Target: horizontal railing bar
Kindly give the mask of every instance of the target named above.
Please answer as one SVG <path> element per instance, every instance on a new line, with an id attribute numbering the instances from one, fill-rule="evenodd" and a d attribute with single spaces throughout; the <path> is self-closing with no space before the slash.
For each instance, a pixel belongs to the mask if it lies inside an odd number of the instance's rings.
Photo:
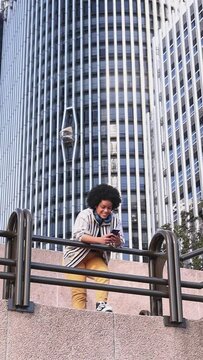
<path id="1" fill-rule="evenodd" d="M 31 269 L 49 271 L 54 271 L 62 273 L 66 273 L 77 274 L 81 275 L 101 277 L 101 276 L 105 278 L 114 279 L 125 281 L 139 282 L 148 283 L 155 283 L 164 285 L 168 285 L 168 280 L 166 279 L 152 277 L 142 276 L 130 274 L 127 275 L 118 273 L 109 272 L 93 270 L 82 269 L 70 267 L 70 268 L 64 266 L 56 265 L 44 264 L 33 262 L 31 264 Z"/>
<path id="2" fill-rule="evenodd" d="M 48 237 L 36 235 L 33 235 L 32 239 L 35 241 L 58 244 L 66 246 L 67 245 L 82 247 L 90 247 L 90 245 L 92 249 L 105 250 L 109 250 L 113 252 L 131 254 L 143 256 L 154 257 L 166 255 L 164 253 L 154 252 L 147 250 L 131 249 L 123 247 L 121 248 L 108 247 L 104 245 L 95 245 L 91 244 L 91 245 L 71 240 L 55 238 L 53 237 Z M 181 262 L 203 254 L 203 248 L 201 248 L 190 252 L 186 254 L 181 255 L 180 258 Z M 11 231 L 5 230 L 0 230 L 0 237 L 11 238 L 16 237 L 16 233 Z"/>
<path id="3" fill-rule="evenodd" d="M 167 298 L 169 296 L 165 293 L 160 291 L 155 290 L 157 291 L 147 289 L 137 288 L 126 287 L 122 286 L 110 285 L 94 283 L 78 281 L 69 280 L 54 278 L 31 275 L 31 282 L 36 283 L 41 283 L 51 285 L 57 285 L 71 287 L 75 287 L 86 288 L 96 290 L 105 290 L 115 292 L 117 292 L 133 294 L 149 296 L 163 297 Z"/>
<path id="4" fill-rule="evenodd" d="M 11 259 L 4 258 L 0 258 L 0 265 L 15 266 L 16 266 L 16 261 Z"/>
<path id="5" fill-rule="evenodd" d="M 94 249 L 107 250 L 109 250 L 109 247 L 108 247 L 104 245 L 95 245 L 91 244 L 91 245 L 71 240 L 55 238 L 56 237 L 50 237 L 35 235 L 34 234 L 32 238 L 34 242 L 35 241 L 51 243 L 59 244 L 64 246 L 69 245 L 81 247 L 90 247 Z M 125 247 L 119 248 L 110 247 L 110 252 L 111 251 L 114 252 L 131 254 L 148 256 L 151 257 L 156 257 L 162 255 L 164 255 L 164 253 L 155 253 L 149 250 L 130 249 Z M 202 255 L 203 253 L 203 248 L 201 248 L 182 255 L 180 256 L 180 260 L 183 261 L 187 260 L 196 256 Z M 11 231 L 5 230 L 0 230 L 0 237 L 2 237 L 11 238 L 16 237 L 16 233 Z"/>
<path id="6" fill-rule="evenodd" d="M 163 298 L 167 298 L 170 296 L 166 293 L 161 291 L 145 289 L 137 288 L 126 287 L 113 285 L 100 284 L 87 282 L 76 281 L 46 277 L 37 276 L 35 275 L 31 275 L 31 282 L 36 283 L 43 283 L 49 285 L 54 285 L 76 287 L 86 288 L 90 289 L 107 290 L 107 291 L 124 293 L 139 295 L 148 296 L 160 297 Z M 203 302 L 203 296 L 199 295 L 187 294 L 182 294 L 182 300 L 198 302 Z"/>
<path id="7" fill-rule="evenodd" d="M 123 247 L 116 247 L 103 245 L 89 244 L 78 241 L 73 240 L 61 239 L 52 237 L 48 237 L 37 235 L 33 235 L 32 238 L 33 241 L 37 241 L 41 242 L 58 244 L 60 245 L 67 246 L 67 245 L 85 248 L 90 248 L 93 250 L 104 250 L 119 253 L 133 254 L 136 255 L 152 257 L 162 256 L 166 254 L 161 252 L 153 252 L 149 250 L 132 249 Z"/>
<path id="8" fill-rule="evenodd" d="M 18 236 L 17 235 L 16 233 L 11 231 L 5 230 L 0 230 L 0 237 L 11 238 Z"/>
<path id="9" fill-rule="evenodd" d="M 202 282 L 198 283 L 187 281 L 181 281 L 181 287 L 186 288 L 202 289 L 203 288 L 203 284 Z"/>
<path id="10" fill-rule="evenodd" d="M 36 270 L 53 271 L 54 271 L 62 273 L 73 273 L 81 275 L 84 274 L 88 276 L 96 275 L 101 276 L 101 272 L 102 273 L 102 277 L 127 281 L 139 282 L 148 283 L 155 283 L 163 285 L 168 285 L 168 280 L 166 279 L 153 277 L 141 276 L 137 275 L 129 274 L 128 275 L 110 272 L 102 272 L 94 270 L 90 270 L 73 268 L 68 268 L 64 266 L 57 265 L 43 264 L 35 262 L 31 262 L 31 268 Z M 185 281 L 181 281 L 181 286 L 185 288 L 203 289 L 202 288 L 202 283 L 189 282 Z"/>
<path id="11" fill-rule="evenodd" d="M 97 289 L 102 290 L 106 290 L 114 292 L 126 293 L 133 294 L 148 296 L 152 296 L 166 298 L 170 297 L 166 293 L 159 291 L 154 291 L 146 289 L 133 288 L 120 286 L 99 284 L 86 282 L 73 281 L 61 279 L 57 279 L 48 277 L 43 277 L 31 275 L 31 282 L 36 283 L 41 283 L 49 285 L 56 285 L 76 287 L 80 286 L 82 288 Z M 203 302 L 203 296 L 199 295 L 187 294 L 182 293 L 182 300 L 189 301 L 199 302 Z M 4 272 L 0 272 L 0 278 L 4 279 L 15 280 L 15 274 L 11 273 Z"/>
<path id="12" fill-rule="evenodd" d="M 15 280 L 15 274 L 14 273 L 6 272 L 0 272 L 0 278 L 3 279 Z"/>
<path id="13" fill-rule="evenodd" d="M 203 296 L 199 295 L 187 294 L 182 294 L 182 300 L 191 301 L 199 302 L 203 302 Z"/>
<path id="14" fill-rule="evenodd" d="M 36 235 L 33 235 L 32 239 L 35 241 L 58 244 L 66 246 L 68 245 L 82 247 L 91 247 L 92 249 L 105 250 L 109 250 L 112 252 L 131 254 L 150 257 L 154 257 L 166 255 L 163 253 L 157 252 L 153 252 L 149 250 L 130 249 L 125 247 L 119 248 L 110 247 L 110 248 L 104 245 L 95 245 L 91 244 L 91 245 L 71 240 L 55 238 L 53 237 L 48 237 Z M 203 248 L 201 248 L 182 255 L 181 255 L 179 260 L 184 261 L 203 254 Z M 16 237 L 16 233 L 11 231 L 5 230 L 0 230 L 0 237 L 2 237 L 11 238 Z"/>
<path id="15" fill-rule="evenodd" d="M 35 270 L 50 271 L 63 273 L 67 273 L 84 274 L 88 276 L 95 275 L 96 277 L 96 275 L 100 276 L 101 274 L 99 271 L 93 270 L 92 271 L 84 269 L 70 268 L 58 265 L 43 264 L 35 262 L 31 262 L 31 269 Z M 102 272 L 102 276 L 107 278 L 118 279 L 118 280 L 148 283 L 155 283 L 163 285 L 168 285 L 168 280 L 166 279 L 151 277 L 140 276 L 131 274 L 126 275 L 122 274 L 107 272 Z M 198 283 L 185 281 L 181 281 L 181 286 L 185 288 L 202 289 L 203 287 L 203 283 Z M 16 266 L 16 264 L 15 260 L 0 258 L 0 265 L 15 266 Z M 0 277 L 1 279 L 1 274 Z"/>
<path id="16" fill-rule="evenodd" d="M 203 253 L 203 248 L 201 248 L 190 252 L 186 254 L 184 254 L 180 256 L 180 260 L 183 261 L 187 260 L 196 256 L 202 255 Z"/>

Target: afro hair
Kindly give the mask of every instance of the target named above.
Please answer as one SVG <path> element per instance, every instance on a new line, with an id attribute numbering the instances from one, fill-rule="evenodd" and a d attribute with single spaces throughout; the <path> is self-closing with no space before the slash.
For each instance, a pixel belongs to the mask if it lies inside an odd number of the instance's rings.
<path id="1" fill-rule="evenodd" d="M 118 190 L 110 185 L 104 184 L 100 184 L 90 190 L 87 197 L 87 203 L 90 208 L 95 209 L 102 200 L 107 200 L 111 202 L 112 204 L 112 210 L 116 210 L 121 202 L 121 198 Z"/>

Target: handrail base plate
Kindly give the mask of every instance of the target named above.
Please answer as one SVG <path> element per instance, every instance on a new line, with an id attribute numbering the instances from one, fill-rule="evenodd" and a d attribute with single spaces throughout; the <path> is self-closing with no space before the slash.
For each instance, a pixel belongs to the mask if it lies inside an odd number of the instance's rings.
<path id="1" fill-rule="evenodd" d="M 8 309 L 9 311 L 13 311 L 29 313 L 34 313 L 34 304 L 33 302 L 29 302 L 29 306 L 18 306 L 17 304 L 17 306 L 13 304 L 13 300 L 14 299 L 10 298 L 8 300 Z"/>
<path id="2" fill-rule="evenodd" d="M 186 328 L 187 324 L 186 326 L 186 320 L 184 317 L 182 322 L 173 322 L 170 320 L 170 316 L 164 316 L 163 319 L 164 325 L 167 327 L 171 327 Z"/>

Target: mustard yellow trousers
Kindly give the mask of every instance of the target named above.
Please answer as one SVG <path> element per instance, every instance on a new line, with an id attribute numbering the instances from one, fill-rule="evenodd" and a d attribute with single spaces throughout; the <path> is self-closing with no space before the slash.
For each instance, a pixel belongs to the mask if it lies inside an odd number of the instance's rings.
<path id="1" fill-rule="evenodd" d="M 108 267 L 104 261 L 104 260 L 98 253 L 91 251 L 81 263 L 76 266 L 76 268 L 81 269 L 95 270 L 102 271 L 108 271 Z M 87 289 L 83 288 L 71 288 L 72 294 L 72 304 L 73 308 L 78 309 L 86 309 L 87 297 Z M 100 290 L 96 290 L 96 302 L 102 301 L 106 302 L 108 297 L 108 291 Z M 66 278 L 69 280 L 80 281 L 86 281 L 86 275 L 68 274 L 66 274 Z M 89 278 L 93 279 L 96 283 L 103 284 L 109 284 L 109 279 L 100 277 L 95 277 L 89 276 Z"/>

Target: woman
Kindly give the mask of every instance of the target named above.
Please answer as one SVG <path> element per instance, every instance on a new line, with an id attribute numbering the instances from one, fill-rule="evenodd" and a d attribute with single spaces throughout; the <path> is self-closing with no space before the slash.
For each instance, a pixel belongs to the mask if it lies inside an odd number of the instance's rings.
<path id="1" fill-rule="evenodd" d="M 95 187 L 89 192 L 87 200 L 88 208 L 80 212 L 77 217 L 74 225 L 73 234 L 73 240 L 80 241 L 89 244 L 97 244 L 108 245 L 117 247 L 124 243 L 122 228 L 118 217 L 113 211 L 118 208 L 121 201 L 120 195 L 117 189 L 107 184 L 102 184 Z M 67 246 L 64 253 L 64 265 L 68 267 L 75 267 L 79 269 L 85 269 L 103 271 L 108 271 L 108 264 L 110 257 L 110 251 L 93 250 L 86 248 Z M 75 309 L 86 309 L 86 289 L 80 288 L 72 288 L 72 304 Z M 112 312 L 111 306 L 107 303 L 108 291 L 104 290 L 96 290 L 96 311 Z M 77 281 L 86 281 L 86 275 L 68 274 L 67 279 Z M 109 278 L 92 277 L 97 283 L 104 284 L 109 284 Z M 116 234 L 112 233 L 112 230 L 117 230 Z"/>

